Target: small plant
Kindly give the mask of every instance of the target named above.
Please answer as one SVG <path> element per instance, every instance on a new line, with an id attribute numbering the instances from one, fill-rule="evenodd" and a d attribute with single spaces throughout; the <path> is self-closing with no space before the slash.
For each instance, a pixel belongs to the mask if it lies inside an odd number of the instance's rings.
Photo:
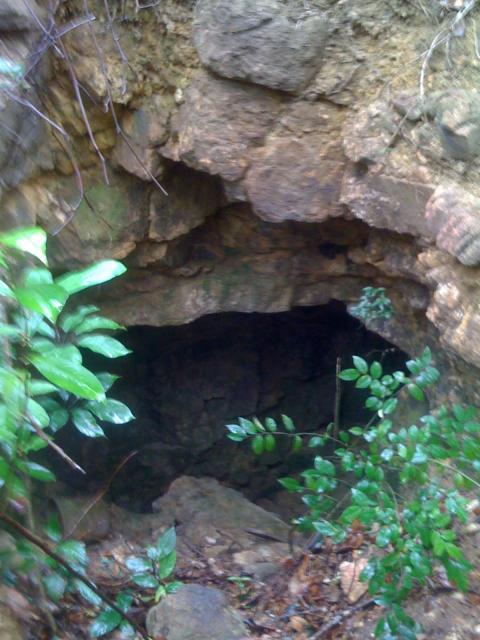
<path id="1" fill-rule="evenodd" d="M 407 372 L 384 373 L 380 362 L 367 363 L 363 358 L 354 355 L 352 368 L 341 371 L 340 378 L 366 393 L 365 407 L 373 413 L 367 425 L 353 427 L 339 432 L 338 439 L 331 434 L 299 434 L 289 417 L 282 416 L 282 428 L 270 417 L 263 424 L 257 419 L 240 419 L 237 424 L 228 425 L 228 437 L 238 443 L 249 439 L 256 455 L 273 449 L 277 438 L 291 438 L 294 451 L 307 442 L 310 447 L 321 447 L 329 441 L 336 446 L 333 458 L 315 455 L 312 467 L 301 472 L 298 478 L 290 477 L 279 480 L 283 487 L 300 495 L 309 510 L 294 523 L 303 531 L 314 532 L 319 540 L 330 539 L 337 543 L 345 539 L 352 527 L 364 530 L 366 537 L 374 541 L 375 550 L 360 579 L 368 582 L 369 592 L 385 610 L 376 627 L 375 636 L 384 640 L 414 640 L 418 626 L 406 613 L 402 605 L 415 588 L 425 586 L 438 567 L 442 565 L 450 582 L 463 591 L 467 588 L 470 565 L 458 543 L 457 524 L 467 522 L 465 491 L 480 487 L 480 424 L 475 407 L 442 406 L 422 417 L 417 424 L 401 426 L 394 423 L 394 414 L 406 393 L 419 402 L 425 398 L 425 390 L 438 382 L 439 373 L 432 363 L 432 353 L 427 347 L 420 357 L 406 362 Z M 331 494 L 346 478 L 352 478 L 340 515 L 333 516 L 342 504 Z"/>
<path id="2" fill-rule="evenodd" d="M 108 281 L 124 273 L 125 267 L 117 261 L 105 260 L 82 270 L 55 277 L 48 268 L 45 231 L 29 227 L 0 235 L 0 380 L 0 521 L 7 544 L 0 559 L 3 580 L 15 585 L 33 584 L 43 605 L 47 597 L 56 602 L 69 592 L 75 591 L 86 601 L 97 606 L 104 599 L 109 601 L 87 577 L 88 558 L 84 543 L 63 539 L 61 530 L 54 520 L 48 521 L 40 538 L 36 532 L 44 528 L 35 522 L 31 501 L 33 483 L 54 482 L 55 474 L 37 457 L 40 451 L 48 446 L 76 471 L 84 471 L 55 441 L 57 432 L 69 423 L 87 438 L 105 437 L 101 423 L 120 425 L 130 422 L 133 418 L 128 406 L 106 395 L 117 378 L 109 373 L 94 373 L 83 365 L 83 352 L 87 350 L 109 358 L 116 358 L 130 353 L 120 341 L 104 332 L 124 329 L 118 323 L 98 315 L 96 306 L 71 307 L 70 300 L 73 295 L 88 288 Z M 109 603 L 124 624 L 125 600 L 118 604 Z M 43 611 L 53 632 L 55 625 L 46 605 Z"/>
<path id="3" fill-rule="evenodd" d="M 147 598 L 158 602 L 164 595 L 178 591 L 184 584 L 180 582 L 167 580 L 173 573 L 176 563 L 176 530 L 172 527 L 163 533 L 158 539 L 156 545 L 149 546 L 145 551 L 145 556 L 131 556 L 126 560 L 126 565 L 131 574 L 130 579 L 136 586 L 149 591 L 154 590 L 154 595 Z M 117 629 L 119 630 L 122 636 L 127 638 L 134 635 L 134 630 L 118 611 L 106 606 L 91 624 L 90 633 L 94 638 L 101 637 Z M 116 602 L 118 606 L 124 613 L 128 613 L 133 603 L 133 595 L 131 590 L 125 590 L 117 595 Z"/>
<path id="4" fill-rule="evenodd" d="M 371 321 L 378 319 L 389 319 L 393 316 L 394 312 L 393 306 L 391 301 L 387 296 L 384 288 L 364 287 L 362 295 L 358 303 L 350 307 L 350 312 L 356 317 L 364 322 Z"/>

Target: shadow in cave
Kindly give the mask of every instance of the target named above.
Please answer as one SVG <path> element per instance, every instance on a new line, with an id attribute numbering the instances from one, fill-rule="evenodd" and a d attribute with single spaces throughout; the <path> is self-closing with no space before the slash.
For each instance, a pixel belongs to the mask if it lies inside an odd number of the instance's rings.
<path id="1" fill-rule="evenodd" d="M 93 442 L 75 433 L 73 429 L 65 430 L 64 446 L 75 454 L 98 488 L 122 459 L 134 450 L 139 451 L 116 476 L 110 490 L 112 499 L 131 510 L 148 511 L 153 500 L 163 493 L 174 478 L 184 474 L 215 477 L 226 484 L 241 490 L 250 498 L 256 500 L 275 497 L 279 490 L 277 479 L 302 467 L 312 456 L 312 450 L 302 454 L 291 454 L 286 442 L 273 452 L 256 459 L 246 442 L 240 445 L 227 440 L 225 426 L 240 416 L 279 417 L 284 413 L 290 416 L 301 431 L 322 432 L 333 419 L 336 387 L 335 376 L 337 358 L 341 358 L 342 368 L 351 366 L 351 356 L 357 354 L 369 359 L 381 360 L 386 371 L 403 365 L 406 355 L 352 318 L 341 303 L 333 302 L 326 305 L 270 314 L 250 313 L 224 313 L 205 316 L 187 325 L 158 328 L 144 326 L 131 328 L 121 337 L 133 354 L 114 362 L 89 357 L 88 365 L 100 370 L 107 367 L 121 376 L 110 394 L 129 405 L 137 419 L 128 425 L 104 426 L 109 439 Z M 360 424 L 371 416 L 363 407 L 365 393 L 354 389 L 352 384 L 343 384 L 341 399 L 341 423 L 343 427 Z"/>

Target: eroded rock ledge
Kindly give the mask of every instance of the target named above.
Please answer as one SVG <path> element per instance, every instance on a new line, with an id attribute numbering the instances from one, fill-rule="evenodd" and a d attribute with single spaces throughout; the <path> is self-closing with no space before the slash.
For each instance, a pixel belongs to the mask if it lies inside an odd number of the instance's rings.
<path id="1" fill-rule="evenodd" d="M 96 20 L 69 31 L 63 39 L 82 90 L 91 130 L 107 162 L 110 184 L 106 185 L 62 61 L 52 53 L 45 66 L 50 75 L 33 98 L 71 137 L 86 194 L 77 210 L 78 178 L 59 138 L 39 120 L 28 131 L 30 146 L 42 151 L 25 157 L 24 148 L 13 143 L 18 135 L 25 144 L 26 113 L 17 102 L 3 105 L 12 139 L 1 146 L 3 226 L 38 222 L 55 233 L 71 217 L 71 221 L 50 239 L 51 257 L 59 270 L 110 255 L 127 261 L 130 275 L 102 292 L 107 311 L 126 324 L 175 325 L 218 311 L 277 311 L 324 303 L 331 299 L 352 302 L 366 284 L 386 287 L 397 308 L 396 319 L 375 329 L 407 351 L 415 352 L 427 342 L 435 347 L 446 376 L 446 387 L 455 395 L 460 377 L 465 391 L 472 399 L 480 361 L 480 301 L 479 183 L 480 96 L 477 91 L 479 63 L 472 54 L 474 36 L 468 23 L 462 36 L 454 38 L 456 63 L 463 71 L 455 77 L 443 52 L 435 52 L 435 66 L 428 70 L 425 98 L 418 97 L 419 54 L 430 45 L 438 24 L 408 2 L 375 0 L 359 3 L 329 0 L 231 0 L 227 2 L 168 0 L 136 13 L 127 1 L 125 15 L 114 13 L 114 30 L 98 8 Z M 24 48 L 38 42 L 38 24 L 19 17 L 6 23 Z M 56 20 L 65 25 L 83 13 L 81 1 L 69 0 L 62 4 Z M 124 135 L 117 135 L 112 117 L 100 107 L 111 95 Z M 443 24 L 452 18 L 452 12 L 446 9 L 436 17 Z M 152 183 L 152 175 L 168 190 L 168 198 Z"/>

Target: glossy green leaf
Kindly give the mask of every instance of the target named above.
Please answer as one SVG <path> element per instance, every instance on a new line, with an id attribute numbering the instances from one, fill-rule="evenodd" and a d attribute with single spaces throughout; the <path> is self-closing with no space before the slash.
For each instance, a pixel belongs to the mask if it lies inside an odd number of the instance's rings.
<path id="1" fill-rule="evenodd" d="M 102 385 L 105 392 L 109 390 L 113 385 L 120 377 L 120 376 L 105 372 L 97 373 L 96 376 Z"/>
<path id="2" fill-rule="evenodd" d="M 69 273 L 57 278 L 56 282 L 71 294 L 76 293 L 90 287 L 107 282 L 116 277 L 126 272 L 126 267 L 118 261 L 112 260 L 106 260 L 90 266 L 80 271 Z"/>
<path id="3" fill-rule="evenodd" d="M 159 562 L 159 571 L 158 571 L 160 579 L 164 579 L 171 575 L 175 568 L 176 562 L 176 550 L 172 550 L 167 556 L 161 558 Z"/>
<path id="4" fill-rule="evenodd" d="M 261 455 L 263 453 L 264 449 L 264 443 L 263 436 L 259 434 L 252 439 L 252 443 L 251 444 L 253 452 L 257 455 Z"/>
<path id="5" fill-rule="evenodd" d="M 66 540 L 58 545 L 57 550 L 68 562 L 84 567 L 86 567 L 88 563 L 88 557 L 85 544 L 76 540 Z"/>
<path id="6" fill-rule="evenodd" d="M 99 402 L 92 402 L 88 403 L 88 409 L 96 415 L 98 419 L 115 424 L 124 424 L 134 419 L 134 417 L 127 405 L 124 404 L 117 400 L 108 398 Z"/>
<path id="7" fill-rule="evenodd" d="M 353 362 L 356 369 L 362 374 L 367 374 L 368 372 L 368 365 L 366 361 L 362 358 L 358 356 L 353 356 Z"/>
<path id="8" fill-rule="evenodd" d="M 20 304 L 26 308 L 39 314 L 45 317 L 52 322 L 55 322 L 58 316 L 62 310 L 68 298 L 68 293 L 61 287 L 55 284 L 40 284 L 25 288 L 22 287 L 15 290 L 15 295 Z"/>
<path id="9" fill-rule="evenodd" d="M 141 573 L 132 576 L 132 581 L 137 585 L 143 588 L 156 589 L 158 586 L 158 580 L 156 580 L 154 576 L 147 573 Z"/>
<path id="10" fill-rule="evenodd" d="M 125 327 L 110 319 L 98 316 L 89 316 L 74 329 L 75 333 L 78 335 L 101 330 L 121 330 L 125 329 Z"/>
<path id="11" fill-rule="evenodd" d="M 292 445 L 292 452 L 296 452 L 300 450 L 302 448 L 303 442 L 301 436 L 297 435 L 293 438 Z"/>
<path id="12" fill-rule="evenodd" d="M 294 432 L 295 430 L 295 426 L 292 420 L 289 416 L 282 414 L 281 418 L 286 431 L 290 432 Z"/>
<path id="13" fill-rule="evenodd" d="M 26 473 L 34 479 L 45 482 L 51 482 L 56 480 L 55 476 L 50 470 L 43 466 L 39 464 L 32 461 L 19 461 L 17 465 L 20 469 Z"/>
<path id="14" fill-rule="evenodd" d="M 346 381 L 354 381 L 358 379 L 360 375 L 360 373 L 356 370 L 358 369 L 347 369 L 340 372 L 339 377 L 341 380 Z"/>
<path id="15" fill-rule="evenodd" d="M 46 249 L 46 241 L 47 237 L 45 232 L 36 226 L 31 228 L 23 228 L 12 231 L 6 233 L 0 234 L 0 244 L 32 255 L 36 257 L 45 264 L 47 264 Z"/>
<path id="16" fill-rule="evenodd" d="M 50 422 L 48 427 L 49 431 L 54 433 L 60 429 L 67 424 L 69 417 L 69 413 L 65 408 L 60 408 L 50 413 Z"/>
<path id="17" fill-rule="evenodd" d="M 160 558 L 168 556 L 176 547 L 176 532 L 174 527 L 171 527 L 162 534 L 157 541 L 156 548 L 159 554 Z"/>
<path id="18" fill-rule="evenodd" d="M 275 436 L 270 433 L 268 433 L 264 438 L 264 443 L 265 451 L 270 452 L 274 451 L 274 450 L 276 446 L 276 441 Z"/>
<path id="19" fill-rule="evenodd" d="M 26 271 L 23 275 L 22 280 L 22 286 L 29 287 L 41 284 L 53 284 L 53 278 L 51 273 L 48 269 L 40 268 L 31 268 Z"/>
<path id="20" fill-rule="evenodd" d="M 126 565 L 129 570 L 135 573 L 143 573 L 152 571 L 152 563 L 147 559 L 142 557 L 136 556 L 130 556 L 126 561 Z"/>
<path id="21" fill-rule="evenodd" d="M 6 297 L 10 298 L 15 299 L 15 295 L 12 289 L 2 280 L 0 280 L 0 296 Z"/>
<path id="22" fill-rule="evenodd" d="M 77 308 L 74 312 L 70 313 L 63 313 L 59 320 L 58 324 L 62 330 L 68 333 L 76 327 L 83 322 L 83 321 L 88 315 L 93 313 L 99 310 L 99 308 L 93 305 L 85 305 Z"/>
<path id="23" fill-rule="evenodd" d="M 94 352 L 109 358 L 115 358 L 127 355 L 127 354 L 131 353 L 121 342 L 109 336 L 99 335 L 86 335 L 81 337 L 77 340 L 77 344 L 81 347 L 86 348 Z"/>
<path id="24" fill-rule="evenodd" d="M 48 414 L 45 410 L 42 405 L 31 398 L 28 398 L 26 406 L 26 415 L 28 420 L 33 422 L 32 424 L 40 427 L 43 429 L 49 426 L 50 419 Z"/>
<path id="25" fill-rule="evenodd" d="M 76 590 L 85 601 L 90 604 L 97 607 L 101 605 L 103 601 L 91 588 L 82 581 L 76 578 L 73 583 Z"/>
<path id="26" fill-rule="evenodd" d="M 71 412 L 73 422 L 76 428 L 84 435 L 91 438 L 104 437 L 104 431 L 97 423 L 93 415 L 87 409 L 74 408 Z"/>
<path id="27" fill-rule="evenodd" d="M 45 395 L 58 391 L 57 387 L 51 383 L 43 380 L 32 379 L 29 384 L 29 391 L 30 395 L 34 396 Z"/>
<path id="28" fill-rule="evenodd" d="M 44 355 L 40 354 L 30 354 L 29 359 L 32 364 L 44 377 L 55 385 L 81 398 L 100 401 L 105 398 L 103 387 L 96 377 L 87 369 L 76 362 L 72 362 L 71 357 L 69 359 L 69 352 L 68 347 L 58 347 Z"/>
<path id="29" fill-rule="evenodd" d="M 123 617 L 113 609 L 107 609 L 101 613 L 90 626 L 90 633 L 93 638 L 101 637 L 109 633 L 117 628 L 123 620 Z"/>

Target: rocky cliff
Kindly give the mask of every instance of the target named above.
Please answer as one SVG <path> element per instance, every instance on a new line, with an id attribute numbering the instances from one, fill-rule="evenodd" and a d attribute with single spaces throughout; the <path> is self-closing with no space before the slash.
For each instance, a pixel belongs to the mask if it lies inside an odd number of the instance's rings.
<path id="1" fill-rule="evenodd" d="M 396 307 L 395 320 L 375 325 L 375 330 L 410 353 L 432 344 L 445 374 L 445 387 L 454 398 L 461 388 L 474 400 L 480 357 L 480 180 L 480 95 L 477 90 L 480 67 L 474 8 L 462 0 L 166 0 L 150 3 L 128 0 L 102 4 L 76 0 L 62 1 L 54 14 L 30 1 L 21 10 L 9 0 L 1 0 L 0 20 L 12 60 L 27 64 L 30 72 L 18 87 L 2 80 L 1 192 L 3 225 L 39 223 L 51 232 L 50 253 L 58 270 L 112 255 L 129 265 L 129 276 L 101 292 L 108 312 L 123 323 L 158 326 L 185 323 L 206 314 L 223 311 L 276 311 L 321 304 L 333 299 L 351 303 L 365 285 L 385 286 Z"/>

